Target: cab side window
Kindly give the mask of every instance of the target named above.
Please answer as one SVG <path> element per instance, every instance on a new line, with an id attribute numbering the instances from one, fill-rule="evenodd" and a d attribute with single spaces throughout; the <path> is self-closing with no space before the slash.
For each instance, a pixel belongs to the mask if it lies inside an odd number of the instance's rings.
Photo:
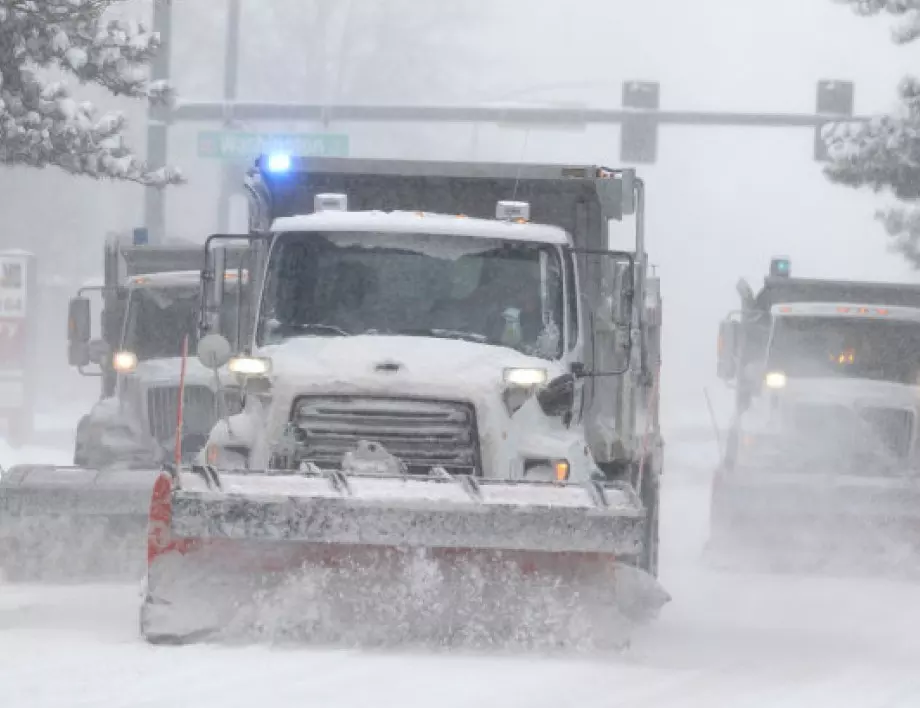
<path id="1" fill-rule="evenodd" d="M 567 283 L 567 294 L 568 298 L 567 305 L 567 317 L 566 334 L 568 342 L 568 350 L 572 352 L 576 343 L 579 329 L 578 324 L 578 308 L 579 292 L 577 288 L 576 273 L 574 264 L 575 254 L 570 252 L 565 254 L 564 258 L 565 264 L 565 276 Z"/>

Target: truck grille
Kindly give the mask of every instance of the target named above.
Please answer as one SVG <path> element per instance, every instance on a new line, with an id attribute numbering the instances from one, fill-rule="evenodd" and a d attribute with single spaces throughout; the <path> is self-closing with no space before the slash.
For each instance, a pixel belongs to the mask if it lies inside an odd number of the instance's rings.
<path id="1" fill-rule="evenodd" d="M 868 423 L 893 454 L 899 457 L 906 457 L 909 453 L 912 439 L 914 423 L 914 415 L 912 411 L 896 408 L 868 407 L 863 409 L 859 412 L 863 420 Z"/>
<path id="2" fill-rule="evenodd" d="M 912 411 L 900 408 L 878 407 L 861 407 L 857 412 L 859 416 L 875 433 L 880 441 L 886 445 L 891 453 L 899 457 L 906 457 L 909 453 L 913 436 L 914 416 Z M 799 404 L 794 407 L 792 422 L 798 432 L 807 436 L 827 435 L 828 439 L 838 440 L 841 445 L 848 442 L 847 436 L 854 434 L 858 435 L 858 431 L 848 431 L 843 429 L 843 423 L 854 415 L 852 410 L 838 404 L 821 405 L 813 404 Z"/>
<path id="3" fill-rule="evenodd" d="M 377 442 L 402 461 L 412 473 L 427 472 L 430 468 L 440 466 L 450 473 L 481 474 L 479 445 L 474 408 L 469 403 L 434 400 L 342 396 L 302 396 L 295 399 L 292 411 L 292 421 L 300 432 L 300 459 L 322 466 L 339 465 L 343 455 L 354 448 L 359 441 Z"/>
<path id="4" fill-rule="evenodd" d="M 158 441 L 170 440 L 175 434 L 178 410 L 179 386 L 158 386 L 147 389 L 147 411 L 151 435 Z M 187 385 L 185 389 L 183 411 L 183 426 L 185 434 L 208 434 L 216 421 L 214 393 L 207 386 Z"/>

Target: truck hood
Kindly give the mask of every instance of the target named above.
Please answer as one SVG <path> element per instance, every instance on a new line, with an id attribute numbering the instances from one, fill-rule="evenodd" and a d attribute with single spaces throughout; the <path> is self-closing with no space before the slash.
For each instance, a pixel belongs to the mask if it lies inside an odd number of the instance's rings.
<path id="1" fill-rule="evenodd" d="M 181 358 L 156 359 L 139 362 L 132 376 L 147 385 L 166 385 L 171 384 L 178 385 L 180 379 L 182 362 Z M 214 373 L 202 365 L 197 358 L 190 357 L 187 361 L 186 372 L 186 384 L 201 385 L 213 387 L 214 379 Z M 221 381 L 226 386 L 230 381 L 229 376 L 225 369 L 221 369 Z"/>
<path id="2" fill-rule="evenodd" d="M 794 477 L 810 478 L 816 474 L 870 476 L 905 474 L 913 463 L 917 448 L 917 419 L 920 408 L 920 387 L 879 381 L 850 379 L 789 379 L 784 388 L 777 390 L 765 389 L 756 404 L 744 416 L 742 444 L 738 452 L 739 465 L 789 472 Z"/>
<path id="3" fill-rule="evenodd" d="M 547 370 L 549 380 L 565 372 L 562 364 L 531 356 L 506 347 L 456 340 L 425 337 L 373 335 L 358 335 L 347 337 L 301 337 L 261 348 L 260 354 L 271 358 L 273 386 L 279 389 L 308 387 L 339 391 L 389 392 L 397 390 L 405 394 L 435 395 L 446 392 L 464 394 L 464 398 L 486 390 L 493 394 L 503 386 L 503 372 L 505 368 L 539 368 Z"/>
<path id="4" fill-rule="evenodd" d="M 789 379 L 785 388 L 778 393 L 784 402 L 797 403 L 824 403 L 856 407 L 873 406 L 914 409 L 920 405 L 920 387 L 865 379 Z"/>

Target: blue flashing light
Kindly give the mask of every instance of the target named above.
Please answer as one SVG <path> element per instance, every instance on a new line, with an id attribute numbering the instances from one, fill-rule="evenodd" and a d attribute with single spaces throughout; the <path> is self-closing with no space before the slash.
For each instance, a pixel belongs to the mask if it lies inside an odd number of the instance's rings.
<path id="1" fill-rule="evenodd" d="M 269 172 L 276 173 L 281 173 L 289 171 L 291 168 L 291 158 L 289 154 L 283 153 L 275 153 L 268 156 L 266 168 Z"/>
<path id="2" fill-rule="evenodd" d="M 149 230 L 145 227 L 135 227 L 132 232 L 133 242 L 134 246 L 145 246 L 149 244 Z"/>

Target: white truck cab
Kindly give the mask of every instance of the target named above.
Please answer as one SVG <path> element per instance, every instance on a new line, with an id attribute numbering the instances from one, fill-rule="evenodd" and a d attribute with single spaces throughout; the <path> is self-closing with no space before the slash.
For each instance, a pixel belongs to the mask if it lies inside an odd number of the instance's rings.
<path id="1" fill-rule="evenodd" d="M 211 265 L 202 273 L 205 319 L 212 319 L 222 303 L 222 284 L 210 274 L 222 270 L 219 240 L 246 240 L 252 281 L 245 298 L 245 347 L 231 358 L 229 345 L 218 337 L 202 343 L 211 362 L 227 361 L 245 395 L 244 410 L 216 424 L 198 462 L 213 469 L 386 471 L 515 480 L 562 481 L 612 480 L 639 493 L 650 517 L 642 567 L 657 568 L 657 506 L 662 444 L 657 417 L 661 301 L 656 279 L 649 277 L 644 241 L 644 190 L 634 172 L 582 165 L 528 165 L 271 157 L 259 159 L 247 176 L 251 233 L 241 237 L 212 235 L 206 248 Z M 608 222 L 634 216 L 636 241 L 631 250 L 610 250 Z"/>
<path id="2" fill-rule="evenodd" d="M 566 265 L 573 239 L 560 228 L 529 223 L 524 218 L 491 220 L 420 212 L 350 212 L 322 210 L 310 215 L 279 218 L 272 225 L 273 238 L 251 358 L 231 363 L 251 375 L 257 370 L 271 380 L 271 397 L 248 398 L 246 411 L 215 429 L 211 444 L 247 451 L 246 465 L 257 469 L 283 464 L 279 450 L 303 449 L 297 462 L 338 465 L 360 441 L 373 441 L 411 467 L 432 467 L 489 477 L 518 478 L 531 473 L 587 479 L 596 469 L 579 422 L 546 414 L 533 393 L 540 386 L 565 379 L 573 364 L 582 361 L 583 341 L 575 269 Z M 313 297 L 298 293 L 299 283 L 308 283 Z M 500 203 L 499 215 L 511 209 Z"/>
<path id="3" fill-rule="evenodd" d="M 727 461 L 728 467 L 745 466 L 822 469 L 865 471 L 920 469 L 920 450 L 917 445 L 920 410 L 920 289 L 910 285 L 794 279 L 788 276 L 788 264 L 780 273 L 775 266 L 758 298 L 746 297 L 741 319 L 723 322 L 720 373 L 727 379 L 737 378 L 738 399 Z"/>

